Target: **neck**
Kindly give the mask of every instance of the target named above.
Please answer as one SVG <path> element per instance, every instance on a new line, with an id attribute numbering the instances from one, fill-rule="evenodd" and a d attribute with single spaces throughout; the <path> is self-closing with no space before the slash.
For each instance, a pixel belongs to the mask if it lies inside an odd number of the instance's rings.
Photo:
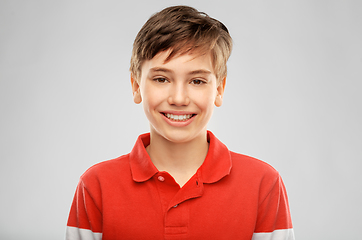
<path id="1" fill-rule="evenodd" d="M 165 171 L 169 173 L 181 187 L 196 173 L 197 169 L 201 166 L 203 162 L 206 157 L 208 150 L 207 133 L 206 131 L 195 138 L 188 142 L 177 143 L 169 141 L 157 133 L 152 131 L 151 132 L 150 145 L 146 149 L 153 163 L 159 171 Z"/>

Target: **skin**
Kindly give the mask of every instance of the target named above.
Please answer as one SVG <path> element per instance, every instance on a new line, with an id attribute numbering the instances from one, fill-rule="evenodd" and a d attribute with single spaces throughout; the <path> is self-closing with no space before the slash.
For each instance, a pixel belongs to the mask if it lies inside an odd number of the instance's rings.
<path id="1" fill-rule="evenodd" d="M 225 85 L 225 78 L 218 80 L 215 75 L 210 54 L 201 55 L 194 53 L 190 53 L 173 57 L 170 61 L 164 62 L 170 51 L 159 52 L 153 59 L 144 62 L 141 69 L 141 76 L 139 80 L 131 78 L 134 102 L 138 104 L 142 102 L 145 113 L 150 123 L 150 145 L 146 149 L 152 161 L 159 171 L 165 171 L 169 173 L 181 187 L 195 174 L 197 170 L 202 164 L 207 154 L 208 149 L 207 134 L 207 125 L 213 113 L 214 105 L 218 107 L 222 106 L 222 101 Z M 176 121 L 165 117 L 166 113 L 171 113 L 175 115 L 192 115 L 193 117 L 186 121 Z"/>

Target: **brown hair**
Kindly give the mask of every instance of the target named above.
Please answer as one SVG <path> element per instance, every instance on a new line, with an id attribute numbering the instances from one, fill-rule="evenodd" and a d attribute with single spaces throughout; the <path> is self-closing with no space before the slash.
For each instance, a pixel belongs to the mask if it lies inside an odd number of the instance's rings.
<path id="1" fill-rule="evenodd" d="M 139 81 L 141 74 L 141 69 L 142 65 L 145 60 L 150 60 L 160 52 L 171 49 L 170 53 L 166 60 L 168 61 L 177 54 L 184 54 L 194 50 L 201 54 L 211 53 L 215 74 L 218 80 L 227 75 L 227 70 L 226 63 L 231 53 L 232 47 L 232 40 L 230 35 L 226 26 L 219 21 L 210 17 L 206 14 L 188 6 L 174 6 L 166 8 L 150 17 L 148 21 L 143 26 L 136 37 L 133 46 L 130 70 L 133 76 Z"/>

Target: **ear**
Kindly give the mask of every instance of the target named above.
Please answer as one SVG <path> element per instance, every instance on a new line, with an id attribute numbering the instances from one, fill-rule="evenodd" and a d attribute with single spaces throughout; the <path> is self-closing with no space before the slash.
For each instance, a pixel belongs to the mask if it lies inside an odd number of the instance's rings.
<path id="1" fill-rule="evenodd" d="M 133 96 L 134 101 L 136 104 L 140 104 L 142 101 L 142 99 L 140 91 L 140 87 L 138 82 L 133 75 L 132 73 L 131 76 L 131 81 Z"/>
<path id="2" fill-rule="evenodd" d="M 222 100 L 225 88 L 226 81 L 226 77 L 225 77 L 218 83 L 219 85 L 217 87 L 217 94 L 215 100 L 215 106 L 220 107 L 222 104 L 223 98 Z"/>

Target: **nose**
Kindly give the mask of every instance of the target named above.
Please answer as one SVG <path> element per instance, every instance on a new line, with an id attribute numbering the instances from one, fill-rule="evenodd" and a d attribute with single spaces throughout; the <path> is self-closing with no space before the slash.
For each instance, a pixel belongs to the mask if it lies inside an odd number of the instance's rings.
<path id="1" fill-rule="evenodd" d="M 168 103 L 171 105 L 181 106 L 185 106 L 189 104 L 190 102 L 190 100 L 188 94 L 187 87 L 185 86 L 181 83 L 176 83 L 169 89 L 170 93 L 169 91 Z"/>

